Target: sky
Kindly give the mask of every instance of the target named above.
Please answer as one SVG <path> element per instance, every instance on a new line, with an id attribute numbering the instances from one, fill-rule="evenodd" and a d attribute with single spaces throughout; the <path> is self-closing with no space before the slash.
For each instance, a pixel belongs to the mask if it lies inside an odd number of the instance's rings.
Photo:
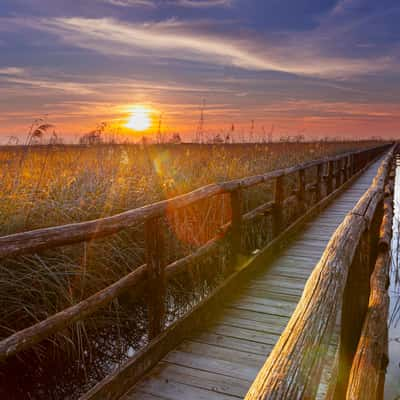
<path id="1" fill-rule="evenodd" d="M 238 140 L 253 129 L 255 135 L 273 132 L 274 139 L 284 136 L 302 134 L 310 138 L 333 136 L 356 138 L 373 136 L 398 137 L 400 128 L 400 2 L 395 0 L 79 0 L 0 0 L 0 142 L 11 136 L 25 136 L 35 118 L 42 118 L 51 123 L 59 134 L 75 139 L 105 120 L 113 130 L 125 126 L 137 106 L 150 110 L 152 125 L 146 134 L 156 133 L 161 117 L 161 130 L 166 133 L 179 132 L 187 139 L 194 137 L 203 110 L 205 135 L 224 134 L 233 128 L 233 134 Z M 124 133 L 138 136 L 143 133 L 121 129 Z"/>

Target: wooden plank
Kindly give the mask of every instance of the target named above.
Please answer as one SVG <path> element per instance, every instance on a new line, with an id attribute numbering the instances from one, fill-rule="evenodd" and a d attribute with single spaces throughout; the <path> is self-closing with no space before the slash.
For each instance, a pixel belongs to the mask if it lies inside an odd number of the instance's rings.
<path id="1" fill-rule="evenodd" d="M 259 369 L 258 367 L 251 367 L 224 360 L 220 360 L 212 357 L 208 357 L 201 355 L 192 355 L 194 354 L 178 351 L 173 351 L 168 353 L 164 360 L 171 363 L 192 368 L 232 377 L 252 381 L 255 377 Z"/>
<path id="2" fill-rule="evenodd" d="M 266 323 L 254 320 L 249 320 L 249 319 L 230 316 L 226 316 L 223 320 L 223 324 L 229 326 L 248 329 L 254 331 L 270 333 L 274 334 L 279 335 L 281 334 L 286 325 L 285 323 L 277 324 L 278 323 L 272 324 L 266 324 Z"/>
<path id="3" fill-rule="evenodd" d="M 234 349 L 228 349 L 217 345 L 213 345 L 187 340 L 177 347 L 176 351 L 180 351 L 197 355 L 208 357 L 240 364 L 246 366 L 259 368 L 265 360 L 263 356 L 252 354 L 238 350 Z"/>
<path id="4" fill-rule="evenodd" d="M 278 300 L 269 298 L 252 296 L 245 296 L 239 301 L 233 302 L 230 307 L 238 309 L 242 309 L 257 312 L 263 313 L 267 314 L 278 315 L 285 317 L 290 317 L 295 308 L 295 304 L 293 302 L 283 301 Z"/>
<path id="5" fill-rule="evenodd" d="M 303 284 L 297 284 L 293 282 L 286 282 L 282 281 L 281 284 L 278 282 L 273 282 L 266 279 L 265 281 L 261 281 L 253 282 L 245 287 L 250 290 L 256 289 L 254 290 L 261 290 L 266 292 L 266 293 L 270 292 L 278 294 L 287 295 L 295 295 L 293 296 L 299 295 L 303 292 L 304 286 Z"/>
<path id="6" fill-rule="evenodd" d="M 315 264 L 319 261 L 320 257 L 315 255 L 308 256 L 304 254 L 301 254 L 298 253 L 294 254 L 285 254 L 283 257 L 284 260 L 295 262 L 302 262 L 313 263 Z"/>
<path id="7" fill-rule="evenodd" d="M 165 381 L 170 381 L 208 390 L 219 393 L 243 398 L 251 384 L 251 381 L 237 378 L 233 378 L 225 375 L 217 374 L 173 364 L 162 362 L 155 368 L 155 373 L 158 378 Z"/>
<path id="8" fill-rule="evenodd" d="M 274 271 L 280 268 L 285 269 L 283 268 L 292 269 L 299 269 L 299 266 L 300 267 L 306 271 L 306 270 L 310 270 L 311 271 L 314 267 L 316 265 L 309 262 L 307 263 L 304 262 L 304 258 L 295 258 L 287 256 L 283 257 L 283 256 L 273 262 L 268 268 L 267 272 L 272 271 Z"/>
<path id="9" fill-rule="evenodd" d="M 167 400 L 167 398 L 165 397 L 161 397 L 146 393 L 140 391 L 136 391 L 123 397 L 123 400 L 139 400 L 137 399 L 144 400 Z"/>
<path id="10" fill-rule="evenodd" d="M 272 272 L 269 272 L 267 276 L 261 277 L 250 283 L 247 287 L 253 287 L 253 285 L 268 285 L 279 286 L 289 288 L 299 289 L 303 290 L 307 278 L 298 275 L 292 276 L 298 272 L 292 268 L 286 279 L 284 280 L 280 277 L 274 276 Z M 278 272 L 281 270 L 277 268 L 276 271 Z M 300 272 L 303 270 L 301 269 L 298 271 Z M 311 273 L 311 268 L 310 271 Z"/>
<path id="11" fill-rule="evenodd" d="M 250 342 L 254 342 L 263 343 L 269 345 L 274 345 L 280 335 L 272 334 L 273 333 L 255 331 L 250 329 L 235 327 L 227 325 L 221 323 L 209 328 L 210 332 L 220 335 L 224 335 L 235 338 L 248 340 Z"/>
<path id="12" fill-rule="evenodd" d="M 242 339 L 219 334 L 215 334 L 207 330 L 196 335 L 191 338 L 192 341 L 197 341 L 203 343 L 212 344 L 231 349 L 235 349 L 253 354 L 256 354 L 264 356 L 268 355 L 272 349 L 272 345 L 250 341 L 246 339 Z"/>
<path id="13" fill-rule="evenodd" d="M 288 268 L 280 267 L 269 271 L 269 276 L 274 279 L 291 278 L 294 273 L 298 274 L 297 275 L 297 278 L 303 280 L 304 282 L 305 283 L 309 276 L 312 270 L 311 268 L 307 269 L 303 268 L 296 270 L 293 268 Z"/>
<path id="14" fill-rule="evenodd" d="M 237 398 L 232 396 L 215 392 L 210 390 L 202 389 L 171 381 L 160 380 L 156 378 L 147 377 L 136 388 L 137 391 L 153 395 L 170 400 L 180 400 L 184 399 L 199 400 L 231 400 Z M 132 396 L 136 395 L 139 400 L 141 398 L 134 391 L 131 395 Z"/>
<path id="15" fill-rule="evenodd" d="M 268 325 L 272 325 L 285 326 L 290 318 L 274 315 L 267 314 L 246 310 L 239 310 L 230 308 L 226 308 L 224 314 L 224 319 L 231 317 L 245 319 L 247 320 L 260 322 Z"/>
<path id="16" fill-rule="evenodd" d="M 276 300 L 280 302 L 283 301 L 289 302 L 293 304 L 297 304 L 300 298 L 301 294 L 290 292 L 289 293 L 289 289 L 284 289 L 286 290 L 281 289 L 281 291 L 277 290 L 275 291 L 272 289 L 252 289 L 251 295 L 255 297 L 262 298 L 268 298 L 272 300 Z"/>
<path id="17" fill-rule="evenodd" d="M 299 278 L 293 275 L 289 277 L 284 281 L 281 279 L 272 277 L 269 273 L 264 276 L 255 279 L 248 284 L 243 287 L 272 286 L 274 287 L 277 286 L 282 288 L 297 289 L 303 290 L 304 286 L 304 278 Z M 294 269 L 293 271 L 294 275 L 296 272 Z M 299 266 L 300 271 L 302 266 Z"/>

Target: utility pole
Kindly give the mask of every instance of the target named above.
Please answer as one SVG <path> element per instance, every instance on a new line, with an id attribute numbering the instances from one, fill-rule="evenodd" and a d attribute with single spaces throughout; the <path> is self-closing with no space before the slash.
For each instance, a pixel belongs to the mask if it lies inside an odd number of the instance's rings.
<path id="1" fill-rule="evenodd" d="M 205 99 L 203 99 L 200 116 L 200 118 L 196 133 L 196 143 L 203 143 L 204 139 L 204 115 L 205 103 Z"/>
<path id="2" fill-rule="evenodd" d="M 250 142 L 253 143 L 254 139 L 254 120 L 255 119 L 251 120 L 250 138 Z"/>
<path id="3" fill-rule="evenodd" d="M 271 143 L 272 143 L 273 138 L 274 126 L 273 124 L 271 128 L 271 129 L 268 135 L 268 142 Z"/>
<path id="4" fill-rule="evenodd" d="M 162 133 L 161 135 L 162 119 L 162 115 L 164 114 L 160 113 L 159 118 L 158 124 L 157 139 L 157 143 L 160 144 L 163 142 Z"/>

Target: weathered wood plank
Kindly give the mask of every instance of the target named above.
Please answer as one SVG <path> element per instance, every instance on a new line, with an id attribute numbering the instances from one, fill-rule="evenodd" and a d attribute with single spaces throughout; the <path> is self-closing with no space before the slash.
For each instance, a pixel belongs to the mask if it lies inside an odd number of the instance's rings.
<path id="1" fill-rule="evenodd" d="M 253 354 L 256 354 L 264 356 L 268 355 L 272 349 L 272 345 L 247 340 L 247 338 L 243 339 L 213 333 L 206 330 L 200 334 L 195 336 L 190 339 L 196 341 L 203 343 L 212 344 L 231 349 L 235 349 Z"/>
<path id="2" fill-rule="evenodd" d="M 176 382 L 160 380 L 156 378 L 149 377 L 145 379 L 143 383 L 138 385 L 137 391 L 153 395 L 170 400 L 186 399 L 197 400 L 231 400 L 237 398 L 232 396 L 215 392 L 211 390 L 202 389 Z M 136 397 L 140 400 L 140 395 Z"/>
<path id="3" fill-rule="evenodd" d="M 251 382 L 247 380 L 237 378 L 233 378 L 228 376 L 209 372 L 168 363 L 161 362 L 152 372 L 152 376 L 157 376 L 158 379 L 166 381 L 170 381 L 208 390 L 219 393 L 234 396 L 241 398 L 244 396 Z"/>
<path id="4" fill-rule="evenodd" d="M 252 341 L 269 345 L 275 344 L 279 336 L 279 335 L 267 332 L 262 332 L 249 329 L 236 327 L 219 323 L 209 328 L 209 331 L 216 334 L 229 336 L 230 337 Z"/>
<path id="5" fill-rule="evenodd" d="M 262 356 L 254 354 L 250 354 L 236 349 L 229 349 L 215 345 L 200 343 L 195 341 L 187 340 L 178 346 L 176 350 L 181 351 L 188 353 L 209 357 L 231 362 L 235 362 L 252 367 L 254 366 L 258 367 L 262 364 L 264 360 Z"/>
<path id="6" fill-rule="evenodd" d="M 216 358 L 197 354 L 194 356 L 193 354 L 180 351 L 173 351 L 168 353 L 164 360 L 168 362 L 192 368 L 215 373 L 241 379 L 252 381 L 258 372 L 259 367 L 252 367 L 244 365 L 241 365 L 235 362 L 231 362 L 224 360 L 220 360 Z"/>

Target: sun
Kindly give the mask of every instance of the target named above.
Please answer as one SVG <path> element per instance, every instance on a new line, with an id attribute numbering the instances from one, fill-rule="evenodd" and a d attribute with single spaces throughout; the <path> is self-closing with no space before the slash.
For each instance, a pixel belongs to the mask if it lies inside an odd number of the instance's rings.
<path id="1" fill-rule="evenodd" d="M 136 106 L 132 108 L 132 112 L 126 125 L 125 126 L 135 131 L 144 131 L 151 127 L 151 110 L 143 106 Z"/>

